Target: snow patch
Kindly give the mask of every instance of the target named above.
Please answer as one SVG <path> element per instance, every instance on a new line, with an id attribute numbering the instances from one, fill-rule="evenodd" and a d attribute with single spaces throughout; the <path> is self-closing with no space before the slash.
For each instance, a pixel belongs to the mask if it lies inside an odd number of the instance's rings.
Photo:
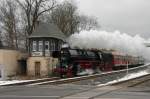
<path id="1" fill-rule="evenodd" d="M 124 77 L 116 80 L 114 80 L 109 82 L 105 84 L 100 84 L 96 86 L 103 86 L 111 84 L 115 84 L 115 83 L 124 81 L 136 78 L 142 76 L 149 74 L 150 73 L 146 70 L 142 71 L 139 71 L 141 72 L 128 74 Z"/>
<path id="2" fill-rule="evenodd" d="M 2 81 L 0 78 L 1 82 L 0 80 L 0 85 L 5 85 L 17 83 L 26 82 L 31 80 L 14 80 Z"/>

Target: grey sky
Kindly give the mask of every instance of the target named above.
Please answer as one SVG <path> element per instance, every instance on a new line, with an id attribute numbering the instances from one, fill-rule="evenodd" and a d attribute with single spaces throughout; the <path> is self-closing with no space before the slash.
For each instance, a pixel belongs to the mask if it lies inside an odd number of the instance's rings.
<path id="1" fill-rule="evenodd" d="M 96 16 L 100 22 L 102 29 L 113 31 L 111 30 L 119 30 L 122 32 L 126 32 L 131 35 L 139 34 L 144 37 L 146 38 L 150 38 L 150 10 L 149 12 L 150 6 L 150 0 L 76 0 L 78 4 L 80 11 L 85 14 L 92 16 Z"/>

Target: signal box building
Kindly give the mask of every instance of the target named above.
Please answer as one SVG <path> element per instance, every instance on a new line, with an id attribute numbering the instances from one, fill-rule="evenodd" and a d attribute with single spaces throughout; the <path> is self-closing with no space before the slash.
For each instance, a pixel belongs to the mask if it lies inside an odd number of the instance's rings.
<path id="1" fill-rule="evenodd" d="M 36 27 L 33 33 L 30 35 L 29 40 L 29 54 L 30 56 L 27 61 L 27 71 L 29 76 L 46 76 L 51 73 L 51 70 L 56 66 L 57 60 L 58 59 L 53 58 L 52 55 L 54 51 L 59 51 L 61 47 L 61 46 L 65 41 L 66 38 L 64 34 L 60 31 L 56 25 L 48 23 L 39 23 Z"/>

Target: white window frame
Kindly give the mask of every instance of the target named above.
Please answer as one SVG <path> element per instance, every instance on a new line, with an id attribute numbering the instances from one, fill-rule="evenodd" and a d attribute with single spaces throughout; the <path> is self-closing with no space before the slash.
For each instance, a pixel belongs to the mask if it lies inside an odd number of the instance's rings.
<path id="1" fill-rule="evenodd" d="M 48 51 L 49 51 L 50 47 L 49 45 L 49 41 L 45 41 L 45 50 Z M 48 49 L 46 49 L 46 46 L 48 46 Z"/>
<path id="2" fill-rule="evenodd" d="M 38 45 L 38 51 L 42 52 L 43 50 L 43 41 L 39 41 L 38 43 L 39 47 Z"/>
<path id="3" fill-rule="evenodd" d="M 32 43 L 32 51 L 37 51 L 37 43 L 38 42 L 34 41 Z"/>

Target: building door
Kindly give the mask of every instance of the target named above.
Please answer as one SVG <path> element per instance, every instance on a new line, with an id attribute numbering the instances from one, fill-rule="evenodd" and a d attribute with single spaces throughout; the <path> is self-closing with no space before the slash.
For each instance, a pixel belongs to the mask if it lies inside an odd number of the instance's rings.
<path id="1" fill-rule="evenodd" d="M 26 60 L 22 59 L 20 60 L 18 60 L 18 62 L 20 69 L 20 74 L 22 75 L 26 75 L 27 71 L 27 66 L 26 62 L 27 64 Z"/>
<path id="2" fill-rule="evenodd" d="M 40 69 L 41 63 L 39 62 L 35 62 L 35 76 L 40 76 Z"/>

